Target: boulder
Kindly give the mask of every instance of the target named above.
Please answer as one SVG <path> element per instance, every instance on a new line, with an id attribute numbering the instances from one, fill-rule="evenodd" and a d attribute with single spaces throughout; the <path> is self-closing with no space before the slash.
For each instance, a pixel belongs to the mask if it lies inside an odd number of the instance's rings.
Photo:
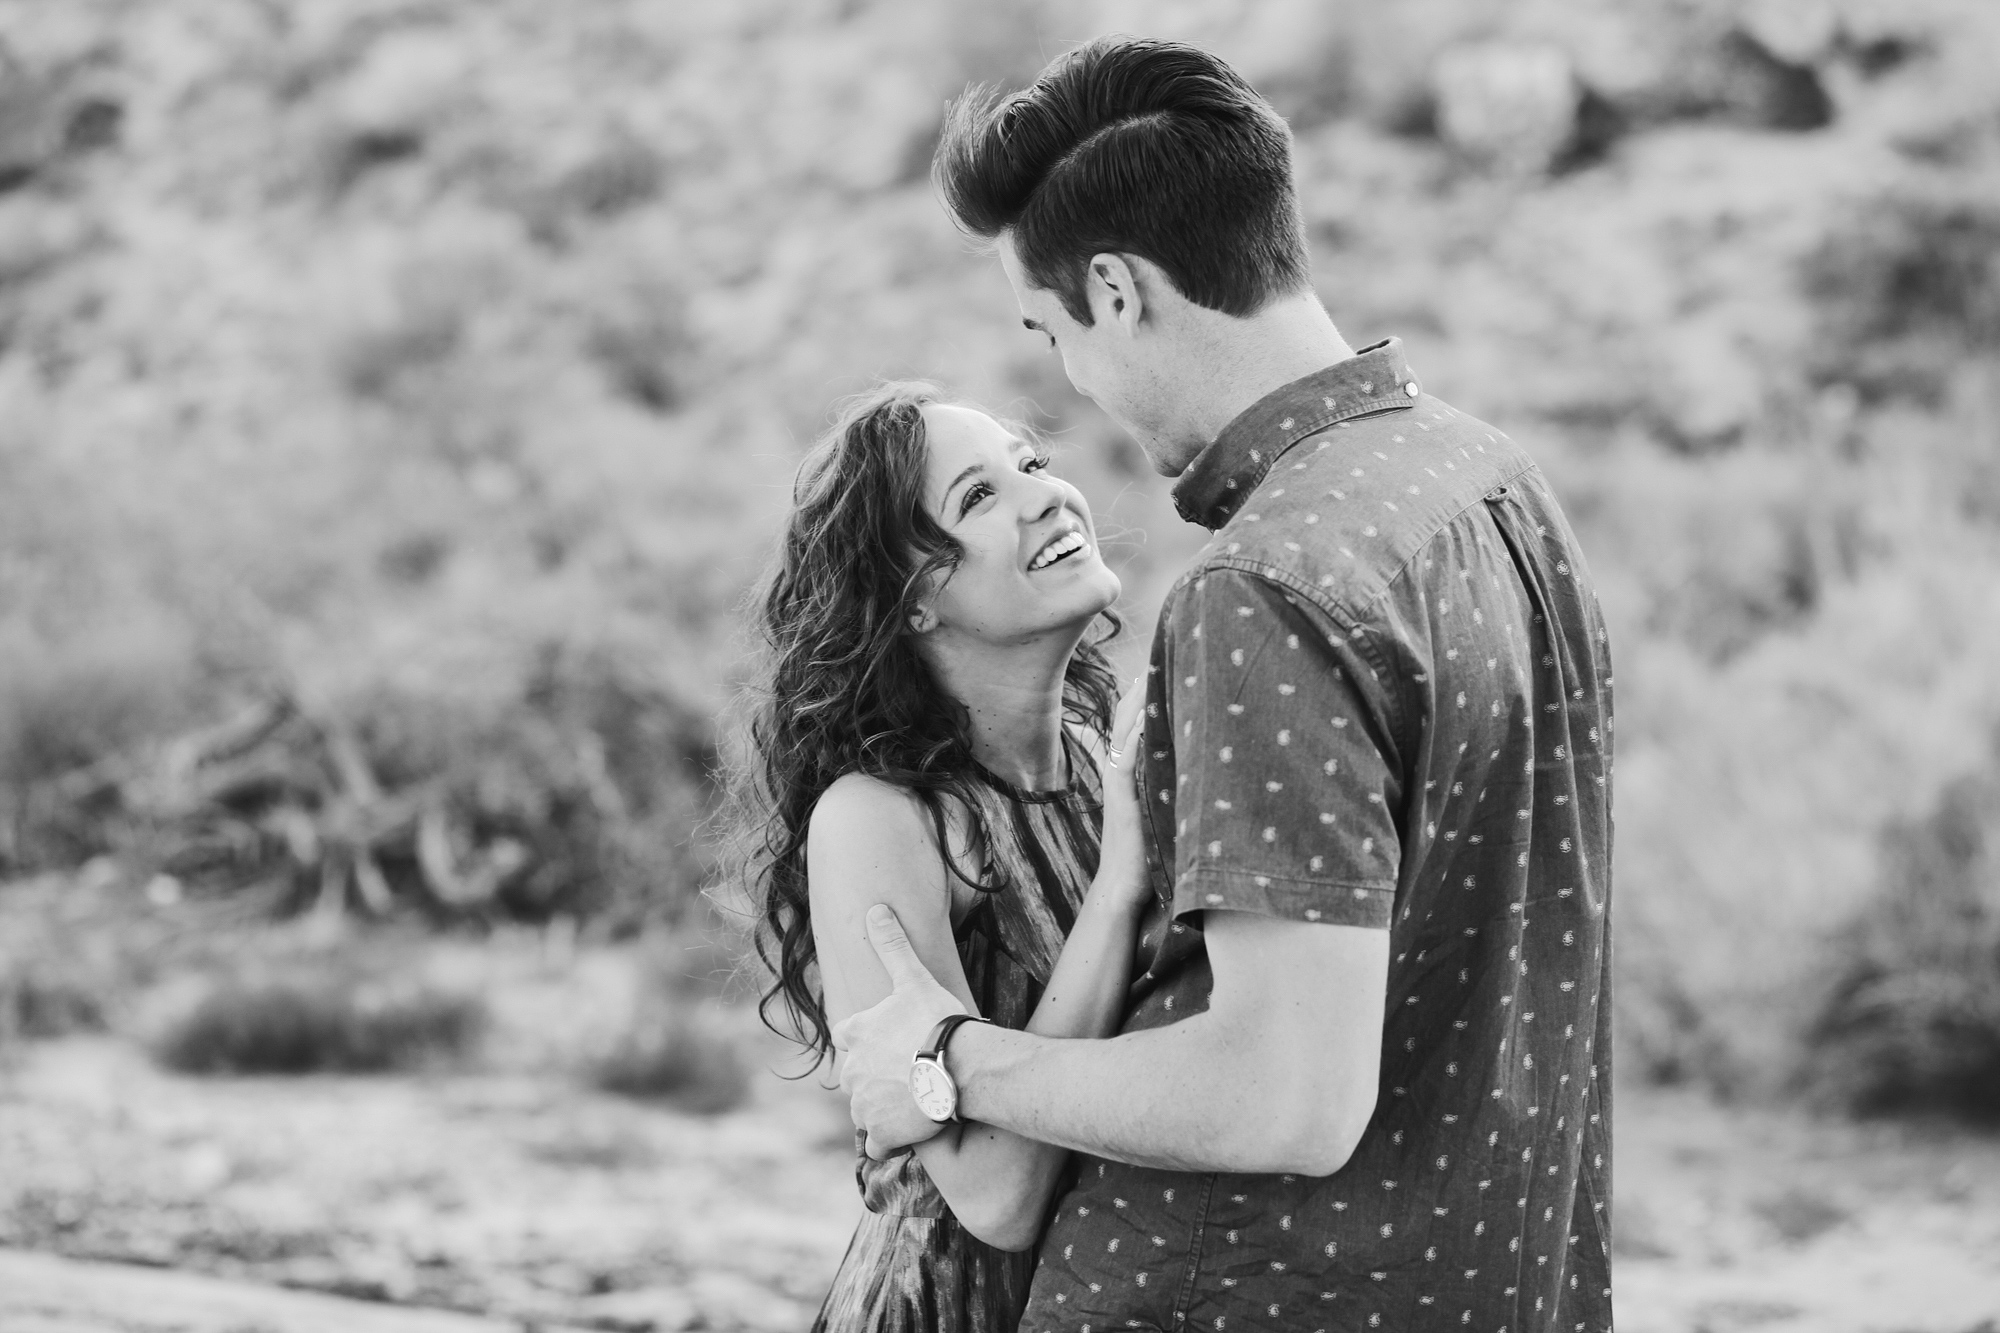
<path id="1" fill-rule="evenodd" d="M 1447 144 L 1467 158 L 1504 172 L 1530 174 L 1546 170 L 1555 163 L 1575 135 L 1582 92 L 1567 52 L 1554 44 L 1517 41 L 1483 41 L 1447 46 L 1434 61 L 1431 79 L 1438 132 Z"/>
<path id="2" fill-rule="evenodd" d="M 1841 38 L 1842 28 L 1841 17 L 1827 0 L 1754 0 L 1744 10 L 1739 20 L 1743 33 L 1777 60 L 1792 66 L 1809 66 L 1830 54 Z"/>
<path id="3" fill-rule="evenodd" d="M 380 140 L 421 139 L 463 93 L 470 71 L 470 58 L 462 44 L 445 34 L 416 30 L 395 32 L 378 39 L 339 90 L 336 115 L 346 131 L 354 137 Z"/>
<path id="4" fill-rule="evenodd" d="M 94 88 L 88 71 L 76 66 L 32 70 L 21 63 L 0 42 L 0 194 L 22 186 L 63 159 L 117 143 L 124 109 L 118 100 Z"/>

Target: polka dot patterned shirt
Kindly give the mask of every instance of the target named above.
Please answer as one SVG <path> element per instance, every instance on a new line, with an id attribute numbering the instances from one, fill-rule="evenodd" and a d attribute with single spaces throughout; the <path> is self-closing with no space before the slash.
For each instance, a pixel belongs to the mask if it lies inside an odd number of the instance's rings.
<path id="1" fill-rule="evenodd" d="M 1143 925 L 1127 1030 L 1170 1024 L 1204 1008 L 1211 981 L 1202 941 L 1203 912 L 1216 908 L 1389 931 L 1390 962 L 1378 1108 L 1349 1164 L 1329 1178 L 1173 1173 L 1082 1157 L 1046 1236 L 1023 1330 L 1471 1330 L 1477 1333 L 1598 1333 L 1611 1327 L 1609 1259 L 1611 1103 L 1607 925 L 1610 887 L 1611 677 L 1603 618 L 1571 529 L 1533 461 L 1500 432 L 1423 393 L 1394 339 L 1271 394 L 1232 423 L 1176 484 L 1182 514 L 1215 533 L 1164 607 L 1153 646 L 1141 769 L 1158 900 Z"/>

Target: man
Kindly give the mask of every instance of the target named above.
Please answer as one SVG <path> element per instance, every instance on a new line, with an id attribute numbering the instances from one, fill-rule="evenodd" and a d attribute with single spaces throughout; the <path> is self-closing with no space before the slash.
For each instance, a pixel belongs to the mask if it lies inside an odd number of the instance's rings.
<path id="1" fill-rule="evenodd" d="M 1205 52 L 1173 43 L 1105 38 L 1059 59 L 1023 94 L 958 104 L 937 155 L 937 180 L 958 222 L 995 242 L 1027 326 L 1060 352 L 1073 383 L 1136 437 L 1174 488 L 1179 512 L 1215 535 L 1168 597 L 1152 646 L 1139 786 L 1149 820 L 1158 904 L 1145 923 L 1125 1030 L 1112 1040 L 1052 1040 L 978 1024 L 949 1025 L 943 1055 L 920 1063 L 925 1109 L 911 1095 L 912 1057 L 959 1004 L 923 971 L 886 908 L 868 923 L 896 991 L 836 1033 L 856 1117 L 878 1157 L 930 1136 L 947 1112 L 1077 1150 L 1076 1181 L 1053 1209 L 1024 1329 L 1472 1329 L 1494 1333 L 1610 1328 L 1609 815 L 1611 680 L 1599 607 L 1568 526 L 1533 461 L 1500 433 L 1424 393 L 1395 340 L 1354 352 L 1312 293 L 1285 125 L 1237 74 Z"/>

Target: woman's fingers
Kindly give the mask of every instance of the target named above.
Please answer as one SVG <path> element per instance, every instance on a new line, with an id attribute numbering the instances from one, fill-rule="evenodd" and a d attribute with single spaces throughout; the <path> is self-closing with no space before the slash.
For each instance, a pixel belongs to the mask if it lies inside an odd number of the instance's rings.
<path id="1" fill-rule="evenodd" d="M 1143 678 L 1139 678 L 1131 692 L 1133 703 L 1129 716 L 1126 720 L 1120 743 L 1122 749 L 1129 749 L 1129 745 L 1137 740 L 1141 732 L 1143 720 L 1143 702 L 1145 694 Z"/>
<path id="2" fill-rule="evenodd" d="M 1111 734 L 1115 737 L 1121 737 L 1129 731 L 1141 712 L 1145 694 L 1144 675 L 1133 678 L 1121 695 L 1115 708 Z"/>
<path id="3" fill-rule="evenodd" d="M 1139 734 L 1145 696 L 1145 675 L 1135 677 L 1121 697 L 1115 711 L 1110 734 L 1111 757 L 1113 765 L 1122 772 L 1130 771 L 1134 766 L 1133 748 Z"/>

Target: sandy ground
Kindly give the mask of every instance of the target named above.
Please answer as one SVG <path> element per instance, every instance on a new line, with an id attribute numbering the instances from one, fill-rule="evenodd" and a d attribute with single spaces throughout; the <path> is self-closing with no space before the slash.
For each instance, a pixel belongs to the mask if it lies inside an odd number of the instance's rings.
<path id="1" fill-rule="evenodd" d="M 718 1118 L 683 1115 L 537 1076 L 192 1080 L 159 1073 L 135 1050 L 110 1040 L 71 1040 L 32 1048 L 0 1087 L 0 1243 L 67 1255 L 166 1266 L 369 1299 L 494 1313 L 518 1321 L 628 1329 L 801 1329 L 809 1320 L 858 1210 L 847 1154 L 851 1131 L 839 1102 L 814 1088 L 768 1078 L 748 1107 Z"/>
<path id="2" fill-rule="evenodd" d="M 418 1307 L 370 1303 L 182 1271 L 154 1269 L 15 1250 L 0 1250 L 0 1327 L 11 1333 L 201 1333 L 205 1330 L 254 1333 L 520 1333 L 522 1322 Z M 569 1333 L 558 1325 L 536 1324 L 539 1333 Z"/>
<path id="3" fill-rule="evenodd" d="M 680 1114 L 532 1075 L 196 1080 L 161 1073 L 130 1047 L 106 1038 L 30 1046 L 0 1076 L 0 1244 L 0 1328 L 10 1333 L 496 1333 L 504 1329 L 797 1330 L 806 1324 L 857 1213 L 842 1104 L 810 1084 L 763 1078 L 749 1106 L 714 1119 Z M 1821 1122 L 1795 1112 L 1720 1108 L 1696 1096 L 1636 1090 L 1623 1095 L 1618 1131 L 1618 1318 L 1625 1333 L 2000 1333 L 2000 1139 L 1945 1127 Z"/>
<path id="4" fill-rule="evenodd" d="M 1697 1096 L 1638 1090 L 1621 1094 L 1616 1142 L 1615 1300 L 1621 1333 L 1731 1333 L 1742 1328 L 1787 1333 L 2000 1333 L 2000 1138 L 1939 1126 L 1815 1121 L 1796 1112 L 1721 1108 Z"/>

